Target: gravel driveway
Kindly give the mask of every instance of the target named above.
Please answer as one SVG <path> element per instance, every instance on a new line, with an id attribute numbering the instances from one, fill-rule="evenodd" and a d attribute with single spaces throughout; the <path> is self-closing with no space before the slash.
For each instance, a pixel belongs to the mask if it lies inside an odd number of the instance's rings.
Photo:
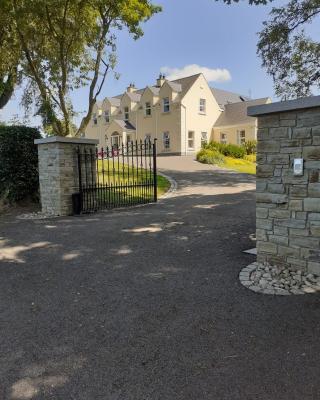
<path id="1" fill-rule="evenodd" d="M 254 178 L 198 164 L 190 157 L 160 157 L 159 168 L 178 182 L 178 191 L 155 205 L 83 216 L 34 221 L 20 220 L 12 216 L 3 216 L 0 221 L 0 399 L 117 400 L 314 400 L 320 399 L 320 331 L 320 298 L 316 295 L 277 297 L 256 294 L 241 286 L 238 279 L 239 270 L 254 259 L 241 251 L 255 246 L 252 237 L 255 227 Z"/>

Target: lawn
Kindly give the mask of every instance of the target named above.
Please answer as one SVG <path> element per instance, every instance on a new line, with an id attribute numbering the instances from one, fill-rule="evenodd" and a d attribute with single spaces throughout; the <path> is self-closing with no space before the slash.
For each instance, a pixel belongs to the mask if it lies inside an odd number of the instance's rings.
<path id="1" fill-rule="evenodd" d="M 98 160 L 98 177 L 99 183 L 107 185 L 111 184 L 116 186 L 119 185 L 124 185 L 133 182 L 137 184 L 142 184 L 147 181 L 153 181 L 153 172 L 144 168 L 134 166 L 136 165 L 131 165 L 119 163 L 105 160 L 104 161 Z M 160 175 L 157 175 L 157 191 L 158 197 L 160 197 L 167 192 L 170 187 L 170 182 L 164 177 Z"/>
<path id="2" fill-rule="evenodd" d="M 117 160 L 98 160 L 97 167 L 97 175 L 93 169 L 86 170 L 83 177 L 84 185 L 82 193 L 82 212 L 89 212 L 100 209 L 125 207 L 149 203 L 154 201 L 154 186 L 153 184 L 154 178 L 152 169 L 146 165 L 138 163 L 129 165 Z M 170 182 L 163 176 L 157 174 L 157 198 L 161 197 L 170 187 Z"/>

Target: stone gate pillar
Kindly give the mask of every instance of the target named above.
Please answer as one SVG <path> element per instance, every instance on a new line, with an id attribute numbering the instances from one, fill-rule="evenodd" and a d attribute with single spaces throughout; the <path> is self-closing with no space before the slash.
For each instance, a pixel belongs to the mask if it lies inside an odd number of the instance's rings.
<path id="1" fill-rule="evenodd" d="M 258 118 L 257 180 L 256 211 L 257 262 L 266 262 L 295 270 L 303 270 L 320 275 L 320 96 L 250 107 L 247 114 Z M 303 170 L 299 172 L 299 168 L 294 171 L 295 160 L 298 167 L 303 161 Z"/>
<path id="2" fill-rule="evenodd" d="M 98 140 L 90 139 L 76 138 L 58 137 L 58 136 L 34 140 L 38 147 L 39 171 L 40 194 L 41 200 L 42 212 L 50 215 L 63 216 L 72 214 L 72 194 L 78 191 L 79 187 L 77 153 L 79 147 L 81 152 L 85 149 L 95 151 L 95 147 L 98 143 Z"/>

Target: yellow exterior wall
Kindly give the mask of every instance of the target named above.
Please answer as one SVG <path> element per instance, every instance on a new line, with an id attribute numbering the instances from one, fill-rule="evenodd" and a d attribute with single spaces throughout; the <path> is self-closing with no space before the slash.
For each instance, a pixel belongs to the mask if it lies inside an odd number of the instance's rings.
<path id="1" fill-rule="evenodd" d="M 113 125 L 114 119 L 124 119 L 124 107 L 129 107 L 129 121 L 137 130 L 127 132 L 133 140 L 145 140 L 146 135 L 151 135 L 151 140 L 157 139 L 158 153 L 167 153 L 189 154 L 196 153 L 201 147 L 201 132 L 207 132 L 207 141 L 214 140 L 220 142 L 220 132 L 227 133 L 227 142 L 237 144 L 237 131 L 244 129 L 246 133 L 246 140 L 256 140 L 256 120 L 252 118 L 252 124 L 212 128 L 220 115 L 221 111 L 204 76 L 200 74 L 193 84 L 180 100 L 181 94 L 174 91 L 166 81 L 160 89 L 159 95 L 155 95 L 148 86 L 142 94 L 139 104 L 132 101 L 126 91 L 120 100 L 120 107 L 112 106 L 107 97 L 103 102 L 99 110 L 96 104 L 93 111 L 97 116 L 97 125 L 93 124 L 93 117 L 86 130 L 86 137 L 98 139 L 100 146 L 110 145 L 110 137 L 117 125 Z M 164 150 L 163 135 L 165 131 L 170 133 L 170 150 Z M 188 131 L 194 132 L 194 148 L 190 149 L 188 145 Z M 167 96 L 170 100 L 170 112 L 163 112 L 163 100 Z M 201 98 L 206 99 L 206 113 L 200 113 L 199 105 Z M 145 102 L 151 102 L 151 116 L 145 116 Z M 105 122 L 105 109 L 110 111 L 110 123 Z M 117 129 L 122 137 L 124 145 L 126 142 L 126 132 L 119 131 L 123 129 Z"/>
<path id="2" fill-rule="evenodd" d="M 257 138 L 257 134 L 256 121 L 254 118 L 253 123 L 254 124 L 248 125 L 242 125 L 230 127 L 220 127 L 214 128 L 211 138 L 211 140 L 218 142 L 221 142 L 221 133 L 226 133 L 227 135 L 227 143 L 235 144 L 239 144 L 238 141 L 238 132 L 242 130 L 245 130 L 246 141 L 252 140 L 256 140 Z"/>
<path id="3" fill-rule="evenodd" d="M 201 147 L 201 132 L 207 132 L 208 142 L 210 139 L 212 128 L 214 124 L 221 112 L 208 84 L 203 75 L 200 75 L 194 84 L 190 89 L 182 100 L 181 115 L 181 153 L 185 154 L 197 152 Z M 194 131 L 194 149 L 188 149 L 188 131 Z M 201 98 L 206 99 L 206 113 L 202 115 L 199 111 L 199 103 Z"/>

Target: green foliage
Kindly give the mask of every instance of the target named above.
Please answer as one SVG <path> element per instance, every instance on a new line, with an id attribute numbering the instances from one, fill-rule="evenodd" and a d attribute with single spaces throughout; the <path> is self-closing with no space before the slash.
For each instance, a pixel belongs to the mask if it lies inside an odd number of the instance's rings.
<path id="1" fill-rule="evenodd" d="M 243 146 L 245 150 L 247 156 L 248 155 L 255 154 L 257 150 L 257 141 L 255 140 L 249 140 L 244 143 Z"/>
<path id="2" fill-rule="evenodd" d="M 264 29 L 259 33 L 258 52 L 262 60 L 262 64 L 273 79 L 276 96 L 286 99 L 307 96 L 311 95 L 313 91 L 320 88 L 320 69 L 319 65 L 320 51 L 320 43 L 317 35 L 313 38 L 305 33 L 305 28 L 319 17 L 320 11 L 320 0 L 290 0 L 287 4 L 272 8 L 269 20 L 263 23 Z M 264 5 L 273 0 L 248 0 L 249 4 L 258 5 L 260 4 Z M 216 0 L 229 4 L 238 3 L 240 0 Z"/>
<path id="3" fill-rule="evenodd" d="M 41 137 L 37 129 L 24 126 L 0 126 L 0 197 L 11 202 L 18 201 L 29 197 L 35 199 L 37 196 L 39 183 L 38 182 L 38 163 L 37 148 L 33 140 Z"/>
<path id="4" fill-rule="evenodd" d="M 206 149 L 215 150 L 221 153 L 222 155 L 231 157 L 236 158 L 244 158 L 246 151 L 242 146 L 238 146 L 233 144 L 224 144 L 216 142 L 209 142 L 204 148 Z"/>
<path id="5" fill-rule="evenodd" d="M 0 52 L 1 56 L 0 61 L 0 109 L 2 109 L 9 101 L 14 91 L 15 87 L 20 82 L 21 75 L 18 71 L 18 65 L 21 59 L 22 54 L 21 51 L 21 47 L 17 35 L 14 31 L 11 20 L 8 19 L 8 12 L 10 5 L 10 0 L 0 0 Z"/>
<path id="6" fill-rule="evenodd" d="M 219 164 L 223 163 L 224 159 L 224 156 L 218 151 L 214 149 L 204 148 L 197 153 L 196 158 L 199 162 L 207 164 Z"/>
<path id="7" fill-rule="evenodd" d="M 272 0 L 248 0 L 248 3 L 251 5 L 264 5 L 269 4 L 267 3 L 274 1 Z M 233 3 L 238 3 L 241 1 L 239 0 L 221 0 L 225 3 L 229 5 Z M 222 1 L 220 0 L 215 0 L 218 1 Z"/>
<path id="8" fill-rule="evenodd" d="M 23 103 L 27 111 L 35 102 L 38 108 L 38 114 L 42 117 L 44 126 L 52 129 L 55 135 L 65 136 L 72 135 L 72 122 L 77 113 L 73 106 L 70 95 L 72 91 L 84 87 L 88 87 L 87 110 L 76 133 L 78 135 L 84 131 L 90 120 L 94 105 L 105 81 L 107 73 L 115 67 L 116 59 L 116 31 L 126 28 L 130 32 L 134 39 L 138 39 L 143 33 L 141 24 L 162 9 L 148 0 L 4 0 L 0 0 L 0 50 L 2 50 L 1 39 L 1 27 L 4 27 L 4 35 L 8 42 L 9 55 L 13 55 L 13 61 L 8 64 L 16 66 L 17 62 L 26 82 L 23 99 Z M 9 43 L 11 39 L 19 38 L 17 49 Z M 1 93 L 1 66 L 5 57 L 1 53 L 0 68 L 0 95 Z M 4 69 L 4 79 L 9 78 L 7 64 Z M 17 41 L 13 40 L 14 46 Z"/>
<path id="9" fill-rule="evenodd" d="M 275 91 L 278 96 L 284 98 L 292 98 L 311 95 L 312 89 L 320 88 L 320 70 L 318 61 L 320 57 L 320 43 L 307 36 L 304 30 L 305 25 L 310 23 L 320 14 L 320 4 L 319 0 L 292 0 L 284 6 L 272 9 L 270 16 L 270 20 L 264 22 L 264 29 L 259 33 L 260 38 L 258 44 L 258 54 L 262 57 L 263 65 L 274 79 Z"/>

